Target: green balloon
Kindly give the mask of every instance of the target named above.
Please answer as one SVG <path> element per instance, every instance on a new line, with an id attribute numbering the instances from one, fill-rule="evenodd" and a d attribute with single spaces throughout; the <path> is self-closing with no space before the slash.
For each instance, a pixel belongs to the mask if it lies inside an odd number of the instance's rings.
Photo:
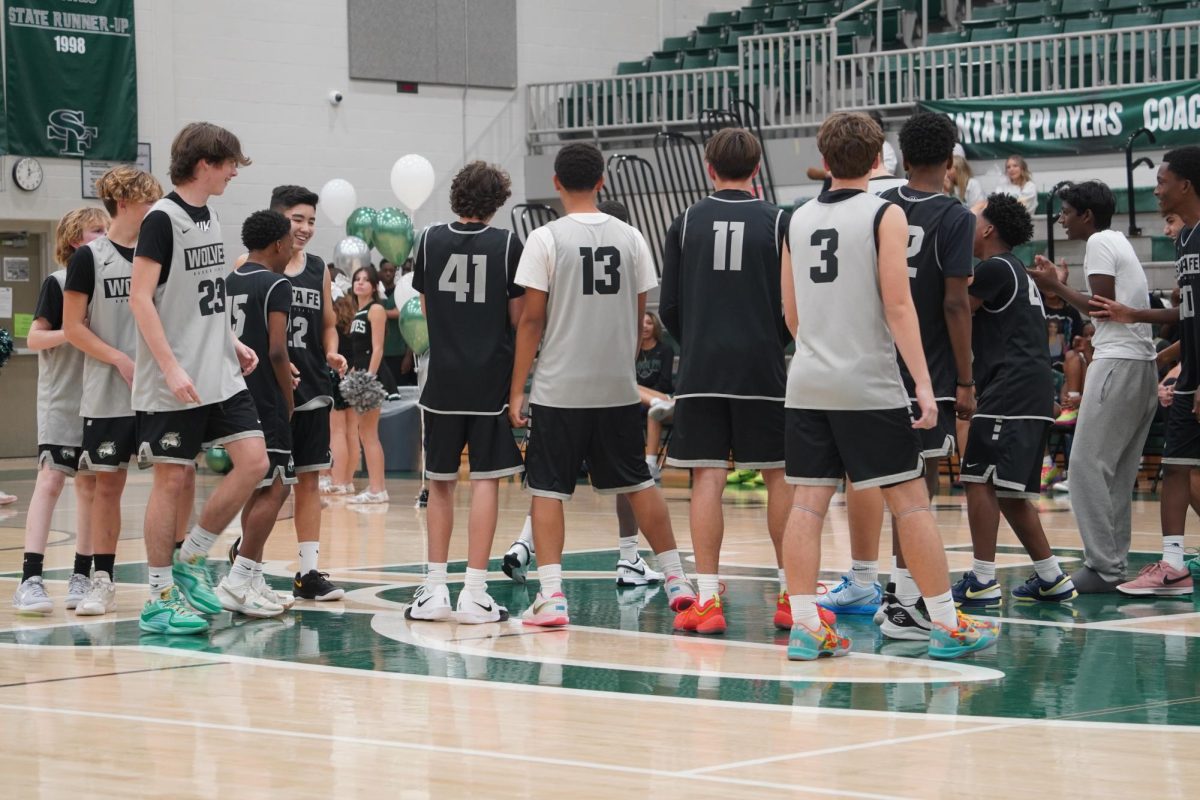
<path id="1" fill-rule="evenodd" d="M 378 212 L 369 207 L 361 207 L 354 210 L 347 219 L 345 228 L 347 236 L 355 236 L 367 243 L 368 247 L 374 247 Z"/>
<path id="2" fill-rule="evenodd" d="M 207 467 L 214 472 L 224 475 L 230 471 L 232 467 L 232 462 L 226 450 L 220 446 L 213 446 L 207 450 L 205 460 Z"/>
<path id="3" fill-rule="evenodd" d="M 415 354 L 422 355 L 428 351 L 429 345 L 429 339 L 426 319 L 421 309 L 420 296 L 409 298 L 401 308 L 399 325 L 402 337 Z"/>
<path id="4" fill-rule="evenodd" d="M 414 234 L 412 222 L 406 213 L 393 207 L 380 209 L 375 221 L 374 234 L 374 246 L 384 258 L 399 266 L 406 260 L 412 249 Z"/>

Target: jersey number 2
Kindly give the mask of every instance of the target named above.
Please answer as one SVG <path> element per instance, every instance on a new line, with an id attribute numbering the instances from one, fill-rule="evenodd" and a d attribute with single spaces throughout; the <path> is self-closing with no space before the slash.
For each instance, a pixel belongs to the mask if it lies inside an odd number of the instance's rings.
<path id="1" fill-rule="evenodd" d="M 468 264 L 468 256 L 464 254 L 455 254 L 450 256 L 439 280 L 438 290 L 455 294 L 455 302 L 467 302 L 469 294 L 474 303 L 485 303 L 486 293 L 487 255 L 475 255 L 470 257 L 470 264 Z"/>
<path id="2" fill-rule="evenodd" d="M 620 250 L 611 246 L 595 248 L 581 247 L 579 251 L 582 259 L 582 289 L 584 295 L 600 294 L 605 295 L 618 294 L 620 287 Z M 597 266 L 602 277 L 596 278 Z"/>
<path id="3" fill-rule="evenodd" d="M 822 264 L 810 268 L 810 278 L 815 283 L 831 283 L 838 277 L 838 259 L 836 253 L 838 245 L 838 232 L 834 229 L 820 229 L 813 233 L 809 243 L 814 247 L 822 247 L 820 254 Z"/>

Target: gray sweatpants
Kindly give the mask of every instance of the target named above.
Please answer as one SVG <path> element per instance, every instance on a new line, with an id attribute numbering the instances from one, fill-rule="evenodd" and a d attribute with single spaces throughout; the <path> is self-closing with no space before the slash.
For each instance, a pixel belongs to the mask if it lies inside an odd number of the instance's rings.
<path id="1" fill-rule="evenodd" d="M 1154 361 L 1102 358 L 1094 360 L 1088 368 L 1072 448 L 1069 480 L 1071 503 L 1083 541 L 1086 565 L 1108 581 L 1123 580 L 1131 541 L 1131 502 L 1142 451 L 1157 403 L 1157 373 Z"/>

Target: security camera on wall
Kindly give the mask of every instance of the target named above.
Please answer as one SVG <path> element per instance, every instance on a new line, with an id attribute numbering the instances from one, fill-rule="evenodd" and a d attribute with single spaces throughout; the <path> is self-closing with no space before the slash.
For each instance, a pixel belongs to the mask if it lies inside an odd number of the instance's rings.
<path id="1" fill-rule="evenodd" d="M 344 96 L 340 90 L 331 90 L 328 95 L 328 100 L 331 106 L 336 107 L 342 103 Z"/>

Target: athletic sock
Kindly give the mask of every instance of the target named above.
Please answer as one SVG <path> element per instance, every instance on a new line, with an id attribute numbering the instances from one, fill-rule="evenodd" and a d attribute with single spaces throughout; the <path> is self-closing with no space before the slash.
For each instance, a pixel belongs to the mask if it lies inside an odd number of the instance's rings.
<path id="1" fill-rule="evenodd" d="M 1044 581 L 1052 583 L 1057 580 L 1062 573 L 1057 557 L 1052 555 L 1044 560 L 1034 560 L 1033 565 L 1038 576 Z"/>
<path id="2" fill-rule="evenodd" d="M 786 574 L 785 570 L 782 568 L 777 569 L 779 588 L 780 593 L 787 593 L 788 589 Z"/>
<path id="3" fill-rule="evenodd" d="M 619 538 L 619 558 L 632 563 L 636 562 L 639 556 L 638 550 L 639 540 L 637 536 Z"/>
<path id="4" fill-rule="evenodd" d="M 172 567 L 168 566 L 164 567 L 148 567 L 150 595 L 152 601 L 156 601 L 160 599 L 163 592 L 169 589 L 174 585 Z"/>
<path id="5" fill-rule="evenodd" d="M 298 542 L 299 554 L 299 572 L 303 575 L 318 569 L 319 546 L 319 542 Z"/>
<path id="6" fill-rule="evenodd" d="M 189 561 L 198 557 L 206 557 L 218 539 L 219 533 L 208 532 L 197 524 L 192 529 L 183 543 L 180 554 L 180 560 Z"/>
<path id="7" fill-rule="evenodd" d="M 94 568 L 96 572 L 102 571 L 107 573 L 111 579 L 113 579 L 115 570 L 115 554 L 95 554 L 93 558 L 94 560 Z"/>
<path id="8" fill-rule="evenodd" d="M 878 579 L 878 561 L 868 561 L 852 560 L 851 575 L 853 583 L 861 588 L 872 588 Z"/>
<path id="9" fill-rule="evenodd" d="M 528 548 L 531 554 L 534 550 L 532 523 L 531 515 L 527 515 L 522 528 L 517 540 L 523 542 Z"/>
<path id="10" fill-rule="evenodd" d="M 30 577 L 41 576 L 43 571 L 44 557 L 42 553 L 25 552 L 23 562 L 22 582 L 29 579 Z"/>
<path id="11" fill-rule="evenodd" d="M 816 605 L 817 595 L 790 595 L 789 600 L 792 612 L 793 624 L 799 624 L 812 631 L 818 630 L 822 624 Z"/>
<path id="12" fill-rule="evenodd" d="M 228 574 L 229 586 L 240 589 L 250 584 L 254 576 L 254 570 L 257 565 L 255 561 L 246 557 L 239 555 L 236 558 Z"/>
<path id="13" fill-rule="evenodd" d="M 264 562 L 256 562 L 253 567 L 252 572 L 253 579 L 257 582 L 263 575 Z"/>
<path id="14" fill-rule="evenodd" d="M 995 580 L 996 576 L 996 563 L 993 561 L 984 561 L 977 558 L 973 560 L 973 566 L 972 570 L 980 583 L 985 584 Z"/>
<path id="15" fill-rule="evenodd" d="M 673 549 L 656 554 L 659 566 L 662 571 L 667 578 L 676 577 L 681 577 L 686 578 L 686 574 L 683 570 L 679 553 L 677 549 Z"/>
<path id="16" fill-rule="evenodd" d="M 940 624 L 952 630 L 957 629 L 957 612 L 951 591 L 947 591 L 941 595 L 925 598 L 926 607 L 932 622 Z"/>
<path id="17" fill-rule="evenodd" d="M 1167 562 L 1172 568 L 1178 570 L 1183 568 L 1184 564 L 1184 535 L 1163 536 L 1163 560 Z"/>
<path id="18" fill-rule="evenodd" d="M 431 586 L 446 585 L 447 581 L 447 562 L 427 562 L 427 575 L 426 580 Z"/>
<path id="19" fill-rule="evenodd" d="M 74 561 L 73 573 L 89 577 L 91 573 L 93 557 L 92 555 L 82 555 L 75 552 Z"/>
<path id="20" fill-rule="evenodd" d="M 487 577 L 488 571 L 485 569 L 476 569 L 467 567 L 464 585 L 465 590 L 474 595 L 483 594 L 487 593 Z"/>
<path id="21" fill-rule="evenodd" d="M 543 565 L 539 564 L 537 572 L 540 585 L 540 593 L 544 598 L 548 598 L 558 593 L 562 593 L 562 564 Z"/>
<path id="22" fill-rule="evenodd" d="M 899 567 L 894 574 L 895 595 L 901 604 L 909 607 L 914 606 L 921 597 L 921 593 L 908 569 Z"/>
<path id="23" fill-rule="evenodd" d="M 719 579 L 717 574 L 701 574 L 697 573 L 695 577 L 698 596 L 698 604 L 702 605 L 718 595 L 719 589 Z"/>

